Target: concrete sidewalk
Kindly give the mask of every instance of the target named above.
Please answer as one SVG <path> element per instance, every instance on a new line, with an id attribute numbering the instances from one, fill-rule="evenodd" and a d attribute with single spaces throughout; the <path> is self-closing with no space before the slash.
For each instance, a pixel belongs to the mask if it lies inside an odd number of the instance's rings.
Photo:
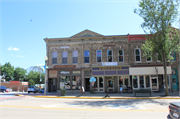
<path id="1" fill-rule="evenodd" d="M 169 92 L 169 96 L 165 96 L 165 92 L 152 92 L 150 97 L 149 94 L 150 93 L 137 93 L 135 97 L 134 94 L 135 93 L 109 93 L 107 94 L 111 97 L 109 98 L 110 97 L 105 98 L 106 94 L 107 93 L 101 93 L 99 92 L 92 94 L 91 93 L 87 91 L 85 96 L 82 94 L 75 92 L 66 92 L 66 95 L 65 96 L 61 96 L 61 93 L 53 92 L 47 92 L 45 97 L 44 93 L 19 93 L 15 95 L 18 96 L 31 96 L 41 98 L 69 98 L 86 99 L 180 99 L 180 93 L 178 92 Z"/>

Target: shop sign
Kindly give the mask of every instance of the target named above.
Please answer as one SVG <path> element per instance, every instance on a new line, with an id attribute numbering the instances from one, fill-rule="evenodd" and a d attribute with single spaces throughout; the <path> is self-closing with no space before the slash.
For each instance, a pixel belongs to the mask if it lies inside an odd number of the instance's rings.
<path id="1" fill-rule="evenodd" d="M 116 66 L 117 64 L 117 62 L 102 62 L 102 66 Z"/>
<path id="2" fill-rule="evenodd" d="M 119 66 L 114 66 L 110 67 L 100 67 L 99 70 L 120 70 L 122 68 Z"/>
<path id="3" fill-rule="evenodd" d="M 55 70 L 50 70 L 49 73 L 49 78 L 52 78 L 57 77 L 57 71 Z"/>
<path id="4" fill-rule="evenodd" d="M 75 65 L 55 65 L 54 68 L 75 68 L 77 66 Z"/>
<path id="5" fill-rule="evenodd" d="M 70 74 L 70 71 L 60 71 L 60 74 Z"/>
<path id="6" fill-rule="evenodd" d="M 80 74 L 82 72 L 80 71 L 73 71 L 73 74 Z"/>

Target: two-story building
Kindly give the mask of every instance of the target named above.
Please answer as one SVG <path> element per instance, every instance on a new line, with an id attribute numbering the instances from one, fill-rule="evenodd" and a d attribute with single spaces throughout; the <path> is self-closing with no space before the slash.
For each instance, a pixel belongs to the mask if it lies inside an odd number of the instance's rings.
<path id="1" fill-rule="evenodd" d="M 85 30 L 68 38 L 45 38 L 44 40 L 46 43 L 46 54 L 48 58 L 47 65 L 49 67 L 47 71 L 48 72 L 47 85 L 47 91 L 59 91 L 64 88 L 68 91 L 79 91 L 79 86 L 84 86 L 86 91 L 89 91 L 91 87 L 89 80 L 92 76 L 96 78 L 95 87 L 95 92 L 106 92 L 108 89 L 108 92 L 119 92 L 119 87 L 123 86 L 124 88 L 131 87 L 134 89 L 145 88 L 151 88 L 152 91 L 158 91 L 164 88 L 164 78 L 163 76 L 164 72 L 162 64 L 158 61 L 154 61 L 150 58 L 142 57 L 143 52 L 141 50 L 141 46 L 144 42 L 146 38 L 144 36 L 146 35 L 120 35 L 106 36 L 93 32 L 89 30 Z M 178 54 L 174 54 L 175 58 L 172 65 L 170 63 L 167 67 L 167 71 L 169 79 L 169 87 L 178 90 L 178 77 L 177 73 L 178 69 Z M 174 75 L 175 81 L 177 83 L 170 83 L 174 80 L 171 74 L 174 68 L 176 72 Z"/>

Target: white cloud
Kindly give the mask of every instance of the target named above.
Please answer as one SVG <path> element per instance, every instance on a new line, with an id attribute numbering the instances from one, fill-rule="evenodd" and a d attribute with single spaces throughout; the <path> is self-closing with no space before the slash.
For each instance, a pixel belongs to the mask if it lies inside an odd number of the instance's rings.
<path id="1" fill-rule="evenodd" d="M 32 52 L 34 51 L 29 51 Z"/>
<path id="2" fill-rule="evenodd" d="M 23 57 L 25 56 L 17 55 L 15 56 L 18 57 Z"/>
<path id="3" fill-rule="evenodd" d="M 18 51 L 20 49 L 18 48 L 14 48 L 16 47 L 12 48 L 12 46 L 11 46 L 6 50 L 11 50 Z"/>

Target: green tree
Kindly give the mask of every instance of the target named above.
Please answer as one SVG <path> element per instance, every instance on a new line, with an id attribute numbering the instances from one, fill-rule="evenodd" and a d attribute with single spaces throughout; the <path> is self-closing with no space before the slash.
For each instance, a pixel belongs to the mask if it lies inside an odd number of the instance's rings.
<path id="1" fill-rule="evenodd" d="M 35 71 L 30 71 L 27 76 L 26 78 L 29 80 L 31 79 L 36 83 L 34 84 L 39 84 L 39 72 Z"/>
<path id="2" fill-rule="evenodd" d="M 21 81 L 25 80 L 25 77 L 27 76 L 25 76 L 27 72 L 25 69 L 18 67 L 16 69 L 15 67 L 14 74 L 14 80 L 17 81 Z"/>
<path id="3" fill-rule="evenodd" d="M 39 77 L 37 79 L 35 79 L 36 80 L 35 82 L 36 82 L 36 84 L 41 84 L 44 83 L 44 79 L 45 79 L 44 73 L 43 73 L 43 68 L 40 67 L 40 66 L 32 66 L 28 68 L 28 71 L 32 73 L 31 71 L 33 71 L 34 74 L 36 72 L 36 76 Z M 39 73 L 39 76 L 37 76 L 37 72 Z M 39 79 L 38 79 L 39 78 Z M 39 80 L 39 81 L 38 81 Z"/>
<path id="4" fill-rule="evenodd" d="M 13 79 L 14 71 L 14 66 L 12 66 L 10 62 L 5 63 L 4 65 L 0 66 L 1 74 L 2 75 L 4 75 L 7 82 L 8 81 L 9 81 Z"/>
<path id="5" fill-rule="evenodd" d="M 141 25 L 146 34 L 150 34 L 152 35 L 147 35 L 147 39 L 143 45 L 142 46 L 142 50 L 144 51 L 144 55 L 142 56 L 147 56 L 151 57 L 156 60 L 157 60 L 157 58 L 156 53 L 162 57 L 160 60 L 163 65 L 165 78 L 165 86 L 168 87 L 167 74 L 167 62 L 170 62 L 171 58 L 172 60 L 174 58 L 170 55 L 174 50 L 176 53 L 180 52 L 179 35 L 179 31 L 171 26 L 172 23 L 176 22 L 178 14 L 178 10 L 179 2 L 178 0 L 141 0 L 139 3 L 139 8 L 133 11 L 141 17 L 142 17 L 144 21 Z M 169 95 L 168 88 L 166 88 L 165 95 Z"/>
<path id="6" fill-rule="evenodd" d="M 31 78 L 28 82 L 29 87 L 30 86 L 34 86 L 35 84 L 35 83 Z"/>

